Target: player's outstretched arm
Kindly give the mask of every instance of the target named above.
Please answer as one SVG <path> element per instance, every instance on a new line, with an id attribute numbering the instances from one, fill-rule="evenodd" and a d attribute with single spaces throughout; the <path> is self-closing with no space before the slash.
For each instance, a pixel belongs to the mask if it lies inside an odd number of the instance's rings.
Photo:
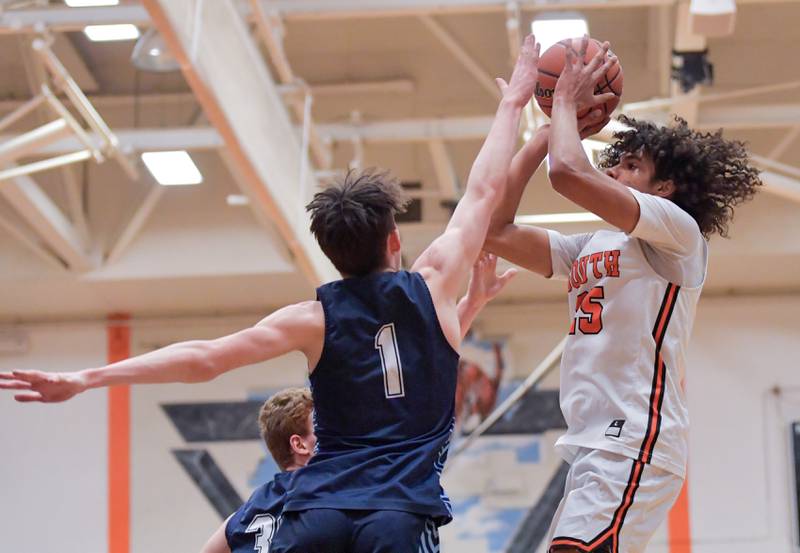
<path id="1" fill-rule="evenodd" d="M 552 274 L 549 239 L 546 231 L 541 228 L 515 224 L 514 220 L 525 188 L 547 154 L 550 131 L 550 125 L 544 125 L 538 129 L 534 135 L 517 153 L 512 160 L 505 195 L 492 218 L 484 248 L 488 251 L 506 259 L 524 268 L 548 277 Z M 578 122 L 582 139 L 590 135 L 589 129 L 594 128 L 603 120 L 602 110 L 592 110 Z"/>
<path id="2" fill-rule="evenodd" d="M 554 189 L 564 196 L 627 233 L 633 230 L 639 218 L 639 206 L 635 198 L 623 185 L 592 166 L 581 145 L 576 116 L 579 111 L 599 105 L 613 97 L 613 93 L 594 95 L 594 84 L 614 62 L 614 57 L 607 57 L 608 43 L 603 46 L 587 65 L 584 61 L 589 37 L 584 37 L 581 43 L 580 52 L 576 53 L 571 46 L 567 48 L 565 65 L 555 87 L 551 121 L 550 142 L 550 167 L 549 176 Z"/>
<path id="3" fill-rule="evenodd" d="M 459 302 L 457 307 L 458 317 L 461 333 L 461 340 L 465 337 L 475 318 L 485 305 L 495 297 L 517 273 L 517 269 L 509 268 L 501 275 L 496 275 L 497 256 L 483 251 L 473 266 L 467 293 Z"/>
<path id="4" fill-rule="evenodd" d="M 254 326 L 214 340 L 200 340 L 177 343 L 158 350 L 102 367 L 73 372 L 55 373 L 26 370 L 22 371 L 0 372 L 0 389 L 16 390 L 15 400 L 22 402 L 61 402 L 89 389 L 123 384 L 192 383 L 208 381 L 230 370 L 274 358 L 295 350 L 305 353 L 311 366 L 317 362 L 324 338 L 324 316 L 318 302 L 310 301 L 283 307 Z"/>
<path id="5" fill-rule="evenodd" d="M 532 36 L 527 36 L 509 83 L 497 79 L 503 95 L 490 131 L 470 171 L 464 196 L 460 200 L 443 234 L 432 243 L 419 257 L 411 269 L 422 274 L 431 290 L 438 313 L 443 306 L 452 306 L 452 321 L 448 318 L 445 331 L 451 342 L 459 342 L 455 310 L 456 298 L 467 278 L 470 267 L 477 258 L 485 240 L 491 216 L 503 195 L 510 162 L 517 142 L 519 121 L 522 109 L 532 96 L 536 80 L 539 48 Z"/>

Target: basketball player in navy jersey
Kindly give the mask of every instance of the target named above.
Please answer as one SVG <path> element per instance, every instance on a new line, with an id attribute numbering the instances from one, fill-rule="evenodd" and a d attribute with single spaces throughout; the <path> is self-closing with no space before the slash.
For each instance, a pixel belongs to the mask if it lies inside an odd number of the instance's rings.
<path id="1" fill-rule="evenodd" d="M 525 41 L 509 82 L 498 79 L 502 95 L 491 129 L 471 169 L 464 193 L 443 233 L 419 256 L 410 271 L 401 270 L 401 242 L 394 216 L 406 206 L 400 184 L 383 171 L 351 172 L 336 184 L 316 194 L 309 206 L 312 234 L 344 279 L 319 287 L 316 299 L 281 308 L 254 326 L 216 340 L 184 342 L 100 368 L 61 374 L 21 371 L 2 374 L 6 388 L 28 389 L 16 395 L 18 401 L 62 401 L 85 389 L 122 384 L 207 381 L 227 371 L 297 351 L 306 355 L 315 408 L 316 456 L 291 479 L 282 522 L 273 540 L 271 553 L 415 553 L 436 548 L 436 526 L 452 519 L 450 504 L 439 482 L 454 423 L 454 400 L 461 335 L 456 299 L 482 249 L 492 213 L 503 197 L 509 165 L 517 143 L 520 115 L 535 89 L 539 48 L 531 35 Z"/>
<path id="2" fill-rule="evenodd" d="M 268 553 L 270 544 L 279 523 L 289 482 L 293 471 L 306 465 L 313 453 L 316 442 L 312 418 L 313 404 L 310 391 L 305 388 L 290 388 L 276 393 L 265 402 L 259 413 L 259 424 L 264 442 L 280 470 L 271 481 L 257 488 L 245 504 L 229 517 L 210 538 L 200 553 Z"/>
<path id="3" fill-rule="evenodd" d="M 313 404 L 310 391 L 305 388 L 291 388 L 277 393 L 265 402 L 259 413 L 259 424 L 263 438 L 273 458 L 281 470 L 271 481 L 257 488 L 246 503 L 227 519 L 210 538 L 200 553 L 268 553 L 271 543 L 280 521 L 292 472 L 306 465 L 311 457 L 316 444 L 312 416 Z M 459 321 L 463 338 L 479 311 L 499 293 L 517 270 L 510 269 L 500 276 L 496 275 L 496 256 L 484 253 L 474 265 L 467 294 L 458 304 Z"/>

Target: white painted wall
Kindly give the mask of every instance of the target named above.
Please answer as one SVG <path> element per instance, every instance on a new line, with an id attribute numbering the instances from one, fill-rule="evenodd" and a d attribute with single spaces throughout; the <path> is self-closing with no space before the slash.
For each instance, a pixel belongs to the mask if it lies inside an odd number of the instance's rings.
<path id="1" fill-rule="evenodd" d="M 796 313 L 800 311 L 800 296 L 736 298 L 724 297 L 701 299 L 690 352 L 687 383 L 691 416 L 690 503 L 694 553 L 749 553 L 756 551 L 795 553 L 788 438 L 789 421 L 800 419 L 800 376 L 796 361 L 800 356 L 800 334 L 795 327 Z M 63 553 L 105 552 L 106 535 L 106 392 L 96 390 L 60 406 L 17 405 L 7 393 L 0 395 L 0 551 L 30 553 L 56 549 Z M 158 405 L 170 401 L 241 400 L 260 390 L 304 383 L 302 356 L 287 357 L 272 363 L 248 368 L 203 385 L 138 386 L 132 393 L 132 552 L 141 553 L 160 550 L 195 551 L 220 520 L 168 451 L 185 445 Z M 516 373 L 523 373 L 541 359 L 558 340 L 568 324 L 566 305 L 557 303 L 532 306 L 491 308 L 479 322 L 478 329 L 486 335 L 508 335 Z M 105 327 L 100 323 L 28 325 L 32 348 L 24 355 L 0 357 L 0 368 L 73 369 L 102 363 L 105 358 Z M 177 320 L 134 325 L 132 350 L 136 353 L 183 338 L 216 336 L 255 322 L 249 317 L 212 320 Z M 248 494 L 247 478 L 263 450 L 256 443 L 208 446 L 242 497 Z M 648 551 L 667 553 L 663 528 Z M 558 383 L 555 373 L 544 384 L 546 388 Z M 783 391 L 779 396 L 771 392 L 777 386 Z"/>

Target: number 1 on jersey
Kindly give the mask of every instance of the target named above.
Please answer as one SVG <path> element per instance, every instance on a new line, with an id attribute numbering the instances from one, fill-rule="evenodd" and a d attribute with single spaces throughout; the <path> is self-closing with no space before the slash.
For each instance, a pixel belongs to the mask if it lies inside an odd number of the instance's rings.
<path id="1" fill-rule="evenodd" d="M 394 323 L 390 323 L 382 326 L 377 333 L 375 337 L 375 347 L 379 352 L 383 373 L 386 398 L 392 399 L 393 398 L 404 397 L 404 388 L 401 362 L 397 345 Z"/>

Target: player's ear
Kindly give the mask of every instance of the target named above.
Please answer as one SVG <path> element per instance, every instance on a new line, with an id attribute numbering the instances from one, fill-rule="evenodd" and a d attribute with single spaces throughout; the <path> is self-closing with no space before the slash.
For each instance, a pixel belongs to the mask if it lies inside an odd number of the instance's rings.
<path id="1" fill-rule="evenodd" d="M 293 452 L 300 455 L 307 455 L 311 453 L 310 449 L 303 438 L 297 434 L 293 434 L 290 438 L 290 445 Z"/>
<path id="2" fill-rule="evenodd" d="M 401 243 L 399 231 L 396 225 L 390 232 L 388 237 L 387 244 L 389 253 L 393 254 L 401 250 Z"/>
<path id="3" fill-rule="evenodd" d="M 655 182 L 655 187 L 654 194 L 664 198 L 671 198 L 674 193 L 676 189 L 675 185 L 672 179 L 667 180 L 659 180 Z"/>

